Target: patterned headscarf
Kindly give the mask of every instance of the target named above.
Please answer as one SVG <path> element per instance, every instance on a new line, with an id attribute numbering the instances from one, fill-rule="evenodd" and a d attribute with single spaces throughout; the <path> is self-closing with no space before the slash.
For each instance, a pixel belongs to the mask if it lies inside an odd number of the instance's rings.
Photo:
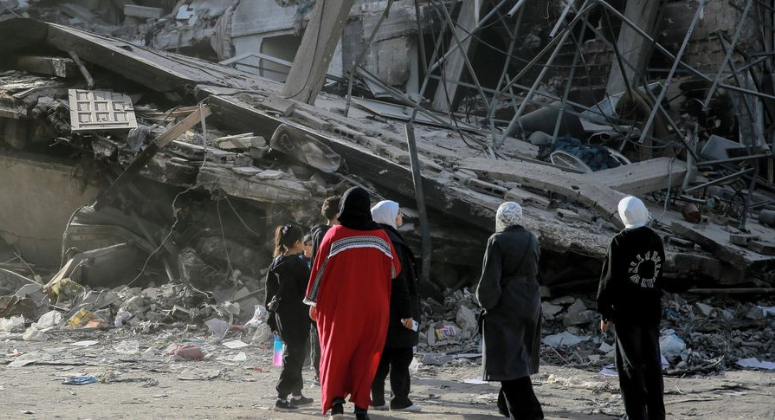
<path id="1" fill-rule="evenodd" d="M 521 225 L 523 217 L 522 208 L 520 205 L 514 202 L 505 202 L 499 206 L 496 215 L 496 232 L 501 232 L 510 227 Z"/>

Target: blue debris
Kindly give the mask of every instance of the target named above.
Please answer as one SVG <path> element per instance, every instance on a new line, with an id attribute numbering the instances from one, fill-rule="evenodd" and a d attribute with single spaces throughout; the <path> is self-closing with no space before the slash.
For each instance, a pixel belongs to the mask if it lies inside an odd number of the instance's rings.
<path id="1" fill-rule="evenodd" d="M 594 171 L 618 167 L 621 163 L 610 154 L 608 148 L 604 146 L 592 145 L 583 144 L 579 139 L 568 136 L 558 137 L 553 144 L 543 145 L 539 150 L 538 158 L 542 160 L 547 160 L 550 154 L 555 151 L 561 150 L 576 156 Z"/>
<path id="2" fill-rule="evenodd" d="M 96 383 L 97 381 L 93 376 L 89 375 L 90 376 L 73 376 L 69 377 L 63 381 L 63 384 L 70 385 L 84 385 Z"/>

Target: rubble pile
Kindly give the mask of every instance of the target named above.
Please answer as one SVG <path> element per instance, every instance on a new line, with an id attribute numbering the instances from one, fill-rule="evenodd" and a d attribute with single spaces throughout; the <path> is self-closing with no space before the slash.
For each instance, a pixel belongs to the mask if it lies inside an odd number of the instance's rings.
<path id="1" fill-rule="evenodd" d="M 665 293 L 663 300 L 664 313 L 660 334 L 660 345 L 663 357 L 663 366 L 668 374 L 705 373 L 739 367 L 739 361 L 753 358 L 770 361 L 775 343 L 775 319 L 772 299 L 753 302 L 744 302 L 716 297 L 701 299 L 694 297 L 689 301 L 679 293 Z M 599 317 L 594 310 L 594 298 L 577 298 L 566 296 L 542 302 L 544 336 L 541 359 L 552 364 L 567 365 L 579 367 L 611 367 L 614 361 L 615 349 L 612 334 L 605 335 L 599 332 Z"/>

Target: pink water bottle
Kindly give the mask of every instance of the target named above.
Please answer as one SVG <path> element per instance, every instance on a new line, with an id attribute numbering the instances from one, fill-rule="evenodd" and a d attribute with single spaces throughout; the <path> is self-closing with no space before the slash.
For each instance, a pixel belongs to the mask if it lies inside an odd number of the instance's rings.
<path id="1" fill-rule="evenodd" d="M 273 362 L 274 366 L 281 367 L 283 366 L 283 362 L 284 344 L 275 333 L 274 337 L 274 341 Z"/>

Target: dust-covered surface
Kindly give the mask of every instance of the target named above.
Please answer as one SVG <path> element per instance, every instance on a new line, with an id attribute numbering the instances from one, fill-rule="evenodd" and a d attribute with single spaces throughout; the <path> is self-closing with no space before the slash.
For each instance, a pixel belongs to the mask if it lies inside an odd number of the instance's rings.
<path id="1" fill-rule="evenodd" d="M 274 386 L 280 370 L 272 365 L 272 350 L 254 345 L 230 350 L 225 344 L 238 339 L 250 344 L 250 338 L 237 335 L 219 343 L 196 332 L 169 330 L 137 335 L 120 330 L 108 332 L 90 332 L 72 331 L 52 334 L 48 343 L 36 343 L 7 339 L 1 343 L 0 418 L 237 418 L 288 419 L 321 418 L 318 408 L 319 388 L 311 386 L 312 371 L 305 369 L 305 394 L 316 399 L 315 405 L 290 414 L 271 411 L 275 395 Z M 665 377 L 667 417 L 677 419 L 775 419 L 775 373 L 734 370 L 711 376 Z M 372 419 L 402 418 L 433 419 L 497 419 L 497 385 L 473 383 L 480 374 L 479 360 L 458 359 L 444 366 L 420 365 L 413 379 L 411 399 L 423 407 L 423 414 L 372 413 Z M 548 419 L 615 419 L 623 413 L 616 377 L 602 375 L 595 370 L 544 365 L 533 379 L 535 388 Z M 206 355 L 203 361 L 182 360 L 167 354 L 168 349 L 185 342 L 200 346 Z M 97 383 L 75 386 L 61 383 L 69 376 L 93 375 Z M 136 353 L 133 344 L 135 339 L 138 345 Z"/>

